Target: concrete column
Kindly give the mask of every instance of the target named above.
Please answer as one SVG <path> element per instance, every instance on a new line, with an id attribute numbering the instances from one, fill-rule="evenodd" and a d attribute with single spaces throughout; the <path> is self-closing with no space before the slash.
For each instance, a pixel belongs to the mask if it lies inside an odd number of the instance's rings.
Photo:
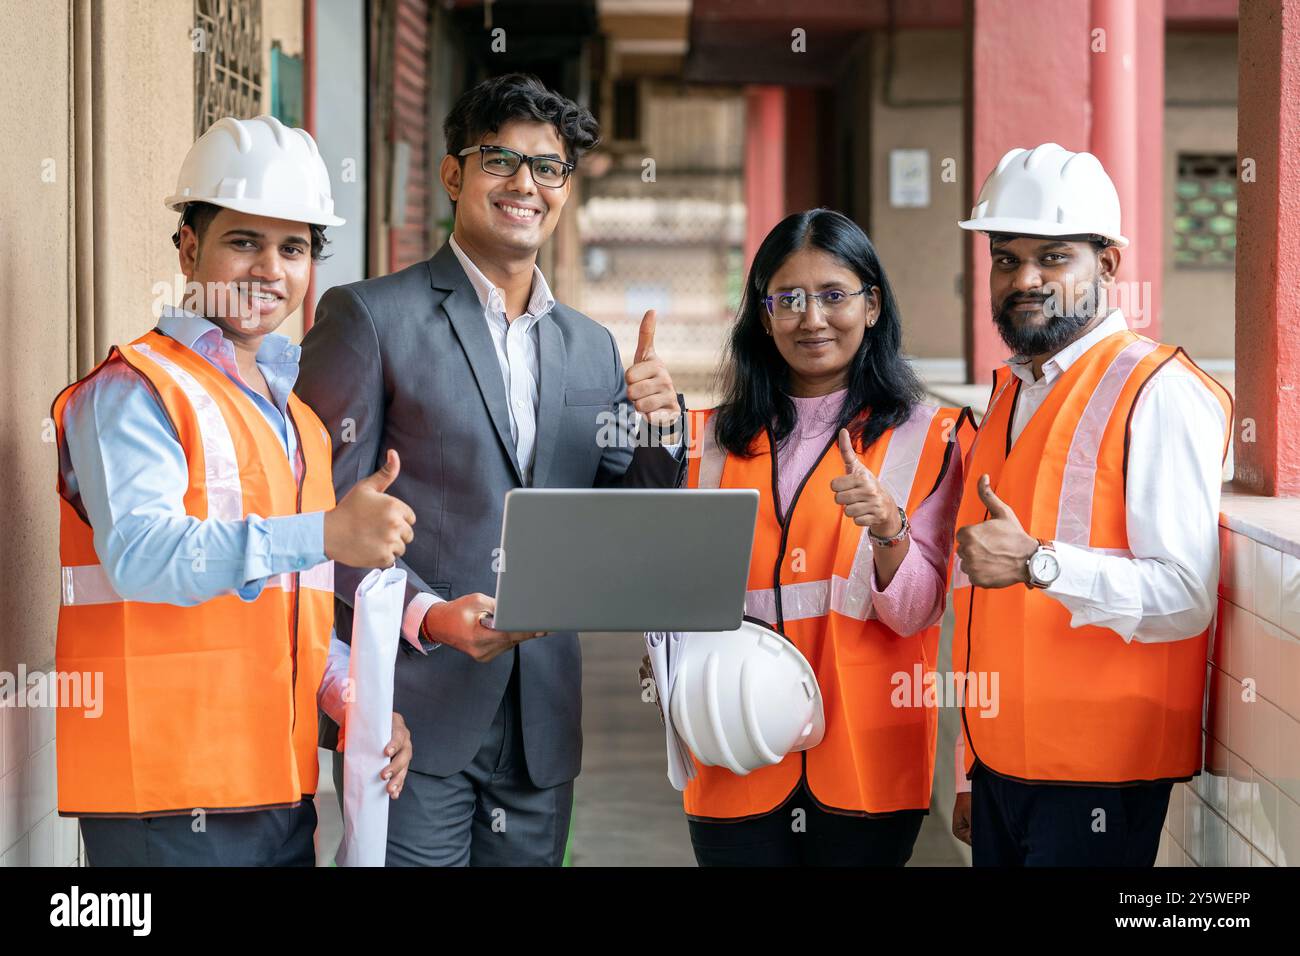
<path id="1" fill-rule="evenodd" d="M 1130 244 L 1122 253 L 1117 304 L 1124 308 L 1131 326 L 1154 338 L 1158 336 L 1154 292 L 1161 280 L 1161 233 L 1159 218 L 1162 197 L 1163 57 L 1164 27 L 1163 0 L 1093 0 L 1088 42 L 1091 55 L 1091 149 L 1109 173 L 1119 193 L 1122 229 Z M 1155 224 L 1147 221 L 1153 209 L 1157 217 Z"/>
<path id="2" fill-rule="evenodd" d="M 1014 147 L 1029 147 L 1051 141 L 1073 150 L 1088 150 L 1090 95 L 1090 6 L 1073 0 L 1040 0 L 1029 5 L 1018 0 L 968 0 L 966 27 L 969 40 L 966 119 L 967 152 L 964 173 L 968 212 L 983 182 L 1005 152 Z M 988 288 L 990 264 L 987 236 L 973 232 L 965 239 L 965 352 L 969 382 L 990 382 L 993 369 L 1008 355 L 992 321 Z"/>
<path id="3" fill-rule="evenodd" d="M 1166 16 L 1164 0 L 1137 3 L 1136 23 L 1137 27 L 1136 57 L 1137 87 L 1137 162 L 1139 190 L 1136 213 L 1124 210 L 1125 223 L 1133 223 L 1141 239 L 1140 264 L 1143 280 L 1150 283 L 1149 324 L 1140 331 L 1154 339 L 1160 339 L 1162 330 L 1165 217 L 1165 145 L 1164 141 Z"/>
<path id="4" fill-rule="evenodd" d="M 1300 22 L 1300 0 L 1242 0 L 1239 18 L 1238 158 L 1239 162 L 1236 279 L 1236 480 L 1251 491 L 1268 495 L 1300 497 L 1300 314 L 1300 130 Z"/>
<path id="5" fill-rule="evenodd" d="M 771 86 L 754 86 L 746 89 L 746 122 L 744 187 L 747 214 L 744 251 L 746 271 L 767 232 L 786 214 L 784 181 L 785 125 L 785 94 L 783 88 Z"/>

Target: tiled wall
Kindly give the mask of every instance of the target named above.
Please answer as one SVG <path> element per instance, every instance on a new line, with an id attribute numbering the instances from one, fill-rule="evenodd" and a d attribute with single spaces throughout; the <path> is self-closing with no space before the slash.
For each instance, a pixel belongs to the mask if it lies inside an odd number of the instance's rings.
<path id="1" fill-rule="evenodd" d="M 65 866 L 79 864 L 79 832 L 75 819 L 58 817 L 56 809 L 55 711 L 50 707 L 30 708 L 13 706 L 14 698 L 11 693 L 8 700 L 0 701 L 0 860 L 0 866 Z"/>
<path id="2" fill-rule="evenodd" d="M 1297 504 L 1225 497 L 1220 533 L 1221 569 L 1216 631 L 1208 665 L 1209 697 L 1205 724 L 1206 764 L 1202 774 L 1189 783 L 1174 786 L 1159 855 L 1160 865 L 1243 866 L 1300 866 L 1300 535 L 1295 534 Z"/>

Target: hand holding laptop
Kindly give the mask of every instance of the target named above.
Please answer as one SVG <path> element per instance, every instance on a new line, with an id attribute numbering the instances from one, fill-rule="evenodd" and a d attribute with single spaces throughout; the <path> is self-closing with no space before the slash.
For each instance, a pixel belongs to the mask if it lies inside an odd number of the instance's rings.
<path id="1" fill-rule="evenodd" d="M 444 601 L 433 604 L 426 613 L 421 629 L 427 639 L 453 648 L 467 654 L 480 663 L 485 663 L 511 649 L 520 642 L 546 635 L 545 631 L 500 631 L 493 629 L 492 624 L 497 601 L 492 597 L 481 593 L 472 593 L 450 601 Z"/>

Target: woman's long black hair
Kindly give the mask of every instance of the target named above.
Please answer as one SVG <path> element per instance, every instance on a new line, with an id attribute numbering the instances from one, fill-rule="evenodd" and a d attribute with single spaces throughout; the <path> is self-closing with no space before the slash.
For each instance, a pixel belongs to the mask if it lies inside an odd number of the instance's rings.
<path id="1" fill-rule="evenodd" d="M 858 275 L 866 287 L 880 287 L 879 320 L 864 332 L 863 340 L 848 369 L 847 393 L 836 430 L 847 426 L 856 446 L 865 450 L 887 430 L 902 424 L 924 393 L 920 380 L 903 356 L 901 324 L 897 303 L 872 243 L 862 229 L 849 218 L 833 210 L 818 208 L 789 215 L 770 231 L 755 254 L 720 372 L 724 398 L 717 413 L 715 436 L 720 446 L 731 454 L 749 457 L 754 440 L 769 426 L 778 444 L 792 432 L 795 422 L 794 405 L 788 395 L 789 367 L 761 322 L 769 281 L 791 254 L 805 247 L 829 252 Z"/>

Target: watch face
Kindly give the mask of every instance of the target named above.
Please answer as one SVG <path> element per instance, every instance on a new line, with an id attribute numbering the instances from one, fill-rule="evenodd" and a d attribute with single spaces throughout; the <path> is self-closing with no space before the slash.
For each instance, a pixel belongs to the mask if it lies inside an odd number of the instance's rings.
<path id="1" fill-rule="evenodd" d="M 1045 550 L 1040 550 L 1033 555 L 1030 564 L 1030 572 L 1036 582 L 1046 585 L 1054 582 L 1059 574 L 1059 564 L 1056 557 L 1052 552 Z"/>

